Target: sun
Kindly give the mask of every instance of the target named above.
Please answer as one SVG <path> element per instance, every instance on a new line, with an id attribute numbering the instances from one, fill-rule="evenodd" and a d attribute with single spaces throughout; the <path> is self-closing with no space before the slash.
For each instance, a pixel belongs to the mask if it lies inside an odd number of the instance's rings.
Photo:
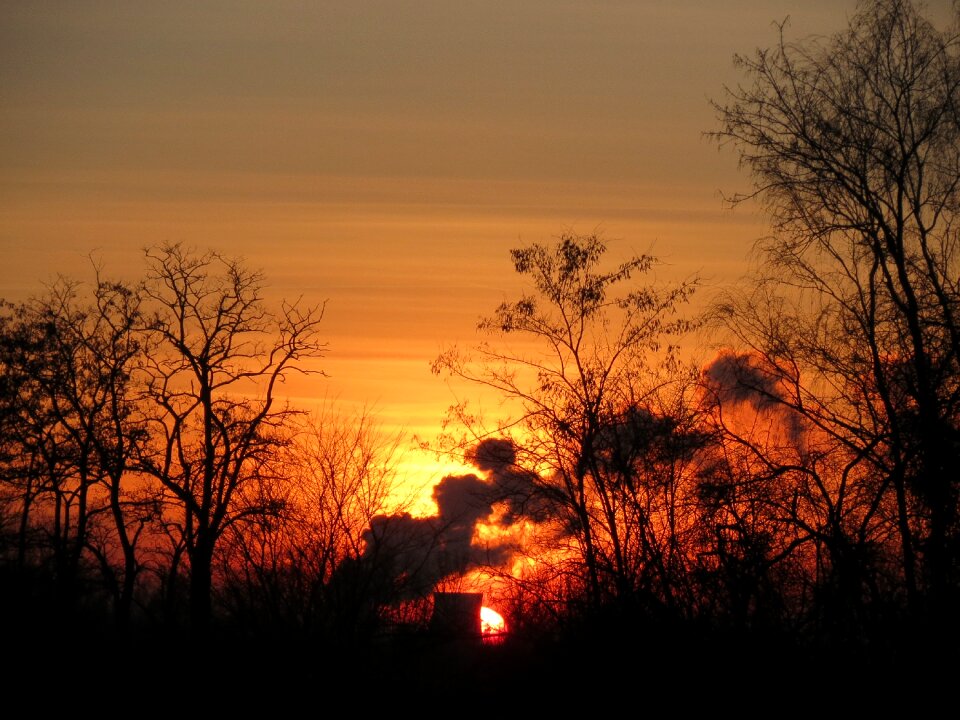
<path id="1" fill-rule="evenodd" d="M 504 633 L 506 629 L 505 619 L 493 609 L 483 606 L 480 611 L 481 625 L 481 632 L 484 636 L 497 635 Z"/>

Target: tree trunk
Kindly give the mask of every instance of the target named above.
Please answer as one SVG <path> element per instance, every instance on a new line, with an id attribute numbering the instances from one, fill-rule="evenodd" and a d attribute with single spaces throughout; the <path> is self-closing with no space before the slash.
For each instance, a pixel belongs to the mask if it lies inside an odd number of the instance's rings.
<path id="1" fill-rule="evenodd" d="M 212 614 L 212 544 L 203 539 L 193 549 L 190 553 L 190 596 L 189 600 L 191 627 L 196 637 L 203 637 L 209 632 Z"/>

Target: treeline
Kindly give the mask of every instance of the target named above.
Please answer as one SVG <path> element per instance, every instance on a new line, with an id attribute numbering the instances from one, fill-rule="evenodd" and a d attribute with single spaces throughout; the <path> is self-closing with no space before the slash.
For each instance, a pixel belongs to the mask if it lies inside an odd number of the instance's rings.
<path id="1" fill-rule="evenodd" d="M 496 427 L 456 407 L 440 447 L 467 454 L 479 473 L 443 479 L 435 490 L 437 516 L 417 519 L 390 504 L 399 439 L 382 437 L 368 417 L 311 416 L 279 402 L 279 386 L 290 373 L 322 371 L 321 307 L 266 306 L 261 276 L 231 259 L 169 245 L 147 250 L 145 278 L 138 283 L 59 281 L 37 298 L 4 308 L 0 324 L 0 539 L 6 621 L 130 624 L 297 635 L 353 647 L 404 621 L 424 620 L 431 590 L 483 578 L 495 591 L 515 637 L 637 632 L 783 638 L 797 646 L 899 651 L 914 639 L 956 640 L 960 589 L 960 262 L 960 48 L 955 30 L 939 31 L 908 1 L 862 3 L 844 33 L 795 45 L 785 42 L 738 61 L 749 81 L 717 104 L 719 144 L 734 146 L 755 180 L 755 190 L 732 200 L 761 199 L 774 229 L 760 246 L 755 274 L 696 318 L 685 311 L 700 282 L 656 283 L 656 258 L 641 255 L 609 266 L 602 237 L 570 234 L 512 251 L 515 270 L 529 281 L 530 293 L 504 303 L 478 325 L 487 340 L 471 350 L 451 348 L 435 360 L 434 369 L 499 393 L 511 415 Z M 695 363 L 689 345 L 695 337 L 710 339 Z"/>

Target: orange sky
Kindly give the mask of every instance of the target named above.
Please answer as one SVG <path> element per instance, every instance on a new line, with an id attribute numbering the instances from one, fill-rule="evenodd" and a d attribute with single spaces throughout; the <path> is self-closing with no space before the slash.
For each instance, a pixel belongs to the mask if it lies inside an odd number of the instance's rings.
<path id="1" fill-rule="evenodd" d="M 0 3 L 0 297 L 19 301 L 58 272 L 89 277 L 85 257 L 94 250 L 110 274 L 140 273 L 142 247 L 170 240 L 241 256 L 265 272 L 273 293 L 327 302 L 328 379 L 298 387 L 308 405 L 326 394 L 349 406 L 374 405 L 385 426 L 430 435 L 453 398 L 428 367 L 442 345 L 473 341 L 475 321 L 516 289 L 507 250 L 521 244 L 549 241 L 561 231 L 604 231 L 614 258 L 649 250 L 669 261 L 660 278 L 700 273 L 714 286 L 734 281 L 744 270 L 750 246 L 764 228 L 748 210 L 725 211 L 717 191 L 747 188 L 733 157 L 700 137 L 715 124 L 708 100 L 737 79 L 731 55 L 775 42 L 774 21 L 792 15 L 791 35 L 834 31 L 843 25 L 854 4 L 830 0 L 510 1 L 174 2 L 36 2 Z M 443 469 L 430 466 L 418 480 L 437 481 Z"/>

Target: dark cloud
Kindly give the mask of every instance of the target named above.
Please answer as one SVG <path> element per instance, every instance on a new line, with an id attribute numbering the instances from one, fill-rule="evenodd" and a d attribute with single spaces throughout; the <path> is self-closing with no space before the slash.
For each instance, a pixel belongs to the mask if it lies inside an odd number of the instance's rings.
<path id="1" fill-rule="evenodd" d="M 443 526 L 452 529 L 470 528 L 471 532 L 477 522 L 487 518 L 492 512 L 492 496 L 490 484 L 473 474 L 460 476 L 446 476 L 434 487 L 433 496 L 438 508 L 438 518 Z"/>
<path id="2" fill-rule="evenodd" d="M 754 354 L 723 351 L 703 370 L 703 378 L 721 406 L 726 405 L 746 404 L 759 411 L 780 411 L 790 439 L 796 443 L 800 441 L 803 431 L 802 417 L 790 407 L 784 383 L 784 377 L 777 369 Z"/>
<path id="3" fill-rule="evenodd" d="M 440 580 L 449 575 L 464 572 L 481 563 L 502 561 L 507 554 L 505 549 L 473 546 L 472 540 L 477 523 L 489 518 L 493 511 L 491 485 L 477 476 L 471 475 L 446 476 L 434 487 L 433 496 L 439 510 L 435 516 L 416 518 L 407 513 L 375 516 L 364 536 L 365 548 L 363 559 L 377 568 L 379 574 L 390 576 L 392 585 L 400 597 L 418 597 L 430 592 Z"/>
<path id="4" fill-rule="evenodd" d="M 536 517 L 538 505 L 534 501 L 535 475 L 516 467 L 516 448 L 509 440 L 491 439 L 480 443 L 466 456 L 476 467 L 489 475 L 486 479 L 474 474 L 446 476 L 434 487 L 433 496 L 437 506 L 437 515 L 417 518 L 405 513 L 375 516 L 364 536 L 365 548 L 363 561 L 377 567 L 379 574 L 387 576 L 403 598 L 428 594 L 445 576 L 466 571 L 481 564 L 501 564 L 509 559 L 512 550 L 506 543 L 477 545 L 473 541 L 477 524 L 492 519 L 495 504 L 503 503 L 506 509 L 498 517 L 498 522 L 508 527 L 523 517 Z"/>
<path id="5" fill-rule="evenodd" d="M 748 403 L 757 409 L 766 409 L 777 404 L 784 399 L 779 377 L 768 369 L 763 367 L 760 359 L 754 355 L 723 351 L 703 371 L 704 378 L 711 389 L 715 392 L 720 403 Z"/>
<path id="6" fill-rule="evenodd" d="M 511 440 L 503 438 L 491 438 L 482 441 L 466 454 L 466 459 L 479 469 L 486 472 L 499 470 L 516 464 L 516 447 Z"/>
<path id="7" fill-rule="evenodd" d="M 537 475 L 520 467 L 516 463 L 517 452 L 514 443 L 507 439 L 488 439 L 479 443 L 467 457 L 480 469 L 488 472 L 491 497 L 495 503 L 504 503 L 505 511 L 500 521 L 508 526 L 523 518 L 541 521 L 546 513 L 546 504 Z"/>
<path id="8" fill-rule="evenodd" d="M 383 585 L 389 586 L 388 596 L 415 597 L 425 594 L 432 588 L 436 550 L 439 542 L 435 518 L 415 518 L 406 512 L 390 515 L 379 515 L 372 518 L 368 529 L 363 536 L 365 548 L 361 561 Z"/>

